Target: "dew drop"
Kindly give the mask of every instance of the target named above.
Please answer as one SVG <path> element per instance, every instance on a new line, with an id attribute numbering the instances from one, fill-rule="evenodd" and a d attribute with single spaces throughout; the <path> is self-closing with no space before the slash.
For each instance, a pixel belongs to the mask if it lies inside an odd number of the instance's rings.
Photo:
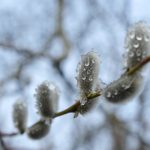
<path id="1" fill-rule="evenodd" d="M 90 74 L 90 70 L 88 70 L 87 72 L 88 76 Z"/>
<path id="2" fill-rule="evenodd" d="M 143 40 L 142 39 L 142 36 L 140 35 L 135 37 L 137 38 L 136 39 L 139 41 Z"/>
<path id="3" fill-rule="evenodd" d="M 108 91 L 106 97 L 109 98 L 111 97 L 111 93 L 109 92 Z"/>
<path id="4" fill-rule="evenodd" d="M 136 53 L 137 56 L 141 56 L 141 51 L 139 50 L 137 50 Z"/>
<path id="5" fill-rule="evenodd" d="M 93 81 L 93 77 L 91 75 L 89 78 L 89 81 Z"/>
<path id="6" fill-rule="evenodd" d="M 92 61 L 93 65 L 95 62 L 95 60 L 93 58 Z"/>
<path id="7" fill-rule="evenodd" d="M 85 66 L 89 66 L 89 62 L 90 64 L 89 60 L 90 62 L 89 57 L 87 57 L 87 59 L 85 61 Z"/>
<path id="8" fill-rule="evenodd" d="M 134 48 L 138 48 L 139 47 L 139 43 L 134 43 L 133 46 Z"/>
<path id="9" fill-rule="evenodd" d="M 84 76 L 83 75 L 82 80 L 86 80 L 86 76 Z"/>
<path id="10" fill-rule="evenodd" d="M 146 36 L 145 34 L 144 39 L 147 43 L 150 39 L 150 38 L 147 34 Z"/>
<path id="11" fill-rule="evenodd" d="M 136 38 L 135 37 L 135 33 L 133 31 L 129 33 L 129 37 L 132 39 Z"/>
<path id="12" fill-rule="evenodd" d="M 134 53 L 133 52 L 129 52 L 129 57 L 133 57 L 134 55 Z"/>

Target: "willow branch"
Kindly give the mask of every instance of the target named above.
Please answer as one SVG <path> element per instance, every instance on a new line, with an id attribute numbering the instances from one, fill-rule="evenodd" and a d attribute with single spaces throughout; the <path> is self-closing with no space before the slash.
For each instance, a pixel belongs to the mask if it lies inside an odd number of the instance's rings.
<path id="1" fill-rule="evenodd" d="M 11 137 L 21 134 L 18 132 L 6 133 L 0 132 L 0 136 L 3 137 Z"/>
<path id="2" fill-rule="evenodd" d="M 64 115 L 69 113 L 73 113 L 77 111 L 79 106 L 80 106 L 80 101 L 78 100 L 77 102 L 66 109 L 62 111 L 55 113 L 53 117 L 54 118 Z M 89 100 L 93 100 L 92 99 L 101 95 L 100 91 L 96 91 L 98 92 L 94 92 L 87 95 L 87 99 Z"/>
<path id="3" fill-rule="evenodd" d="M 79 99 L 78 101 L 69 107 L 62 111 L 58 112 L 54 114 L 53 118 L 59 117 L 69 113 L 75 113 L 78 109 L 81 104 Z M 145 58 L 139 63 L 131 68 L 128 68 L 130 69 L 126 71 L 127 75 L 131 75 L 138 71 L 140 69 L 146 64 L 150 61 L 150 56 L 148 56 Z M 93 100 L 93 98 L 95 98 L 99 96 L 101 96 L 101 92 L 99 91 L 95 91 L 97 92 L 92 92 L 86 96 L 88 100 Z M 8 133 L 1 133 L 0 131 L 0 136 L 3 137 L 10 137 L 15 136 L 19 134 L 18 132 L 10 133 L 6 134 Z"/>
<path id="4" fill-rule="evenodd" d="M 127 72 L 128 75 L 131 75 L 138 71 L 140 69 L 146 64 L 150 61 L 150 56 L 148 56 L 145 58 L 140 62 L 136 65 L 129 69 Z"/>
<path id="5" fill-rule="evenodd" d="M 138 71 L 140 69 L 150 61 L 150 56 L 148 56 L 145 58 L 140 62 L 136 65 L 129 69 L 126 73 L 129 75 L 131 75 Z M 72 113 L 76 112 L 78 108 L 80 105 L 80 101 L 77 101 L 76 103 L 64 110 L 60 112 L 55 113 L 53 117 L 54 118 L 64 115 L 68 113 Z M 92 99 L 101 95 L 100 91 L 94 93 L 90 93 L 88 96 L 87 94 L 87 99 Z"/>

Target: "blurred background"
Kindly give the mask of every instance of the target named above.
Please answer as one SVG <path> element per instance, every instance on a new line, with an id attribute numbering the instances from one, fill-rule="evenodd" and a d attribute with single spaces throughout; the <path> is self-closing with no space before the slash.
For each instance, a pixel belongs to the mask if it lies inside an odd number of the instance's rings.
<path id="1" fill-rule="evenodd" d="M 81 55 L 89 51 L 93 50 L 99 54 L 101 58 L 100 79 L 107 84 L 118 78 L 123 72 L 123 67 L 124 63 L 123 56 L 125 52 L 124 41 L 127 30 L 130 25 L 138 21 L 142 20 L 150 23 L 150 13 L 149 8 L 150 4 L 150 0 L 71 0 L 0 0 L 0 150 L 92 150 L 150 150 L 150 103 L 149 99 L 150 93 L 150 78 L 148 75 L 149 71 L 147 69 L 143 74 L 145 81 L 142 93 L 131 101 L 121 104 L 114 105 L 105 101 L 103 98 L 99 97 L 99 105 L 88 114 L 74 119 L 72 114 L 68 114 L 64 116 L 55 119 L 51 127 L 51 132 L 44 138 L 40 140 L 32 140 L 28 138 L 26 134 L 22 135 L 4 137 L 3 134 L 12 133 L 16 132 L 12 119 L 12 110 L 14 102 L 18 99 L 23 99 L 28 104 L 28 127 L 36 122 L 40 117 L 36 112 L 34 95 L 35 89 L 42 82 L 46 80 L 51 81 L 59 87 L 60 91 L 60 97 L 59 110 L 62 110 L 74 103 L 77 99 L 78 94 L 77 85 L 75 78 L 76 74 L 76 67 L 80 59 Z"/>

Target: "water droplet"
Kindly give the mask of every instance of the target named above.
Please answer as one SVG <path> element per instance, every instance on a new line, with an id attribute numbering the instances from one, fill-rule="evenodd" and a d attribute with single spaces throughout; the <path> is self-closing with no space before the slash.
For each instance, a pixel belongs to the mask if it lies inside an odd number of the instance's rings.
<path id="1" fill-rule="evenodd" d="M 90 61 L 88 56 L 85 61 L 85 66 L 89 66 L 89 62 L 90 64 L 89 60 Z"/>
<path id="2" fill-rule="evenodd" d="M 50 90 L 55 90 L 55 88 L 54 84 L 50 84 L 49 86 Z"/>
<path id="3" fill-rule="evenodd" d="M 107 92 L 107 93 L 106 97 L 109 98 L 111 97 L 111 92 Z"/>
<path id="4" fill-rule="evenodd" d="M 137 56 L 141 56 L 141 51 L 139 50 L 137 50 L 136 53 Z"/>
<path id="5" fill-rule="evenodd" d="M 135 37 L 137 38 L 136 39 L 139 41 L 143 40 L 142 39 L 142 36 L 140 35 Z"/>
<path id="6" fill-rule="evenodd" d="M 89 81 L 93 81 L 93 77 L 91 75 L 89 78 Z"/>
<path id="7" fill-rule="evenodd" d="M 127 85 L 125 85 L 124 89 L 127 90 L 125 89 L 129 89 L 131 85 L 129 84 Z"/>
<path id="8" fill-rule="evenodd" d="M 90 74 L 90 70 L 88 70 L 87 72 L 88 76 Z"/>
<path id="9" fill-rule="evenodd" d="M 133 57 L 134 55 L 134 53 L 133 52 L 129 52 L 129 57 Z"/>
<path id="10" fill-rule="evenodd" d="M 132 31 L 129 33 L 129 37 L 132 39 L 136 38 L 135 37 L 135 35 L 134 31 Z"/>
<path id="11" fill-rule="evenodd" d="M 84 76 L 83 75 L 82 80 L 86 80 L 86 76 Z"/>
<path id="12" fill-rule="evenodd" d="M 134 48 L 138 48 L 139 47 L 139 43 L 134 43 L 133 46 Z"/>
<path id="13" fill-rule="evenodd" d="M 95 62 L 95 60 L 93 58 L 92 61 L 93 65 Z"/>
<path id="14" fill-rule="evenodd" d="M 118 93 L 118 91 L 116 89 L 114 92 L 114 95 L 117 95 Z"/>
<path id="15" fill-rule="evenodd" d="M 146 36 L 145 34 L 144 39 L 147 43 L 150 39 L 150 38 L 147 34 Z"/>

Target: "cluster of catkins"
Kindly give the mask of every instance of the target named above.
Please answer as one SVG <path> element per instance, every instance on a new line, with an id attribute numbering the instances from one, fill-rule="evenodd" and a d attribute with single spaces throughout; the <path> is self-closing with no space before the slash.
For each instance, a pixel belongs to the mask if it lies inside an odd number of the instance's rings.
<path id="1" fill-rule="evenodd" d="M 125 66 L 126 70 L 120 77 L 120 78 L 114 81 L 102 89 L 99 78 L 100 58 L 96 53 L 92 51 L 82 56 L 80 61 L 77 67 L 77 77 L 76 75 L 77 82 L 77 86 L 79 90 L 79 94 L 80 104 L 75 113 L 75 117 L 79 114 L 83 114 L 90 111 L 96 103 L 98 99 L 98 97 L 88 99 L 88 95 L 94 92 L 99 92 L 110 102 L 118 103 L 119 102 L 123 102 L 132 98 L 136 94 L 140 91 L 140 88 L 142 84 L 143 80 L 140 69 L 133 74 L 128 74 L 128 70 L 137 65 L 143 58 L 149 54 L 150 44 L 150 28 L 146 23 L 142 22 L 138 22 L 131 27 L 128 31 L 126 36 L 125 47 L 127 50 L 125 58 Z M 13 118 L 16 128 L 22 133 L 26 132 L 30 138 L 35 139 L 39 139 L 47 135 L 55 113 L 57 112 L 58 106 L 59 93 L 58 89 L 55 85 L 51 83 L 44 82 L 36 88 L 36 93 L 35 95 L 36 99 L 36 103 L 38 111 L 41 116 L 41 120 L 36 123 L 28 128 L 26 126 L 27 110 L 26 106 L 23 101 L 17 101 L 14 105 L 13 114 Z"/>
<path id="2" fill-rule="evenodd" d="M 58 109 L 59 91 L 57 87 L 52 83 L 46 82 L 46 81 L 41 84 L 40 84 L 36 90 L 36 95 L 35 93 L 36 101 L 36 106 L 38 111 L 38 115 L 39 113 L 41 117 L 40 121 L 39 121 L 31 126 L 32 127 L 27 128 L 26 124 L 27 116 L 27 108 L 24 101 L 20 100 L 16 101 L 13 108 L 13 120 L 16 127 L 19 131 L 21 133 L 22 133 L 26 132 L 29 137 L 33 139 L 39 139 L 47 135 L 50 129 L 51 123 L 52 123 L 54 114 L 56 113 Z"/>

